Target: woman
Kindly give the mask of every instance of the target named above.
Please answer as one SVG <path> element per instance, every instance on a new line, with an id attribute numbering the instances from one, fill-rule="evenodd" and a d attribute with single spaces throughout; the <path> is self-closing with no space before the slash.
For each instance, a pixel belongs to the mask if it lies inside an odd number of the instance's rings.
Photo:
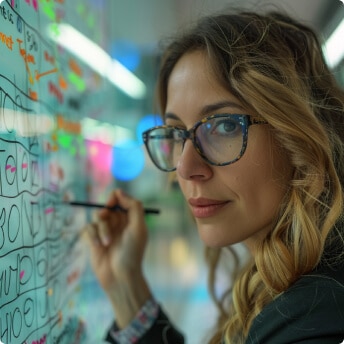
<path id="1" fill-rule="evenodd" d="M 242 241 L 250 250 L 251 260 L 237 276 L 227 298 L 216 301 L 220 311 L 218 326 L 210 343 L 261 343 L 268 344 L 297 343 L 340 343 L 344 338 L 343 188 L 344 182 L 344 93 L 336 84 L 324 61 L 318 39 L 312 30 L 281 14 L 275 13 L 264 15 L 244 12 L 207 17 L 201 20 L 192 29 L 173 41 L 165 50 L 158 81 L 159 103 L 166 125 L 150 129 L 144 133 L 144 140 L 152 161 L 163 171 L 175 171 L 179 184 L 196 222 L 200 237 L 209 248 L 210 276 L 214 274 L 221 250 Z M 109 206 L 118 204 L 127 209 L 127 213 L 112 213 L 106 210 L 99 212 L 96 221 L 89 225 L 91 252 L 96 275 L 111 301 L 116 315 L 116 322 L 106 338 L 110 343 L 185 343 L 182 335 L 175 329 L 152 295 L 141 268 L 147 234 L 141 203 L 116 189 L 108 201 Z"/>

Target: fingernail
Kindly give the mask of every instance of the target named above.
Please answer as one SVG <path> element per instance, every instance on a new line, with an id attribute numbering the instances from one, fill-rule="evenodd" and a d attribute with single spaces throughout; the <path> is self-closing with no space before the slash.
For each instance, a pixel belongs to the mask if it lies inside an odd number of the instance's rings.
<path id="1" fill-rule="evenodd" d="M 101 239 L 102 243 L 104 246 L 108 246 L 110 243 L 110 237 L 108 236 L 103 236 Z"/>

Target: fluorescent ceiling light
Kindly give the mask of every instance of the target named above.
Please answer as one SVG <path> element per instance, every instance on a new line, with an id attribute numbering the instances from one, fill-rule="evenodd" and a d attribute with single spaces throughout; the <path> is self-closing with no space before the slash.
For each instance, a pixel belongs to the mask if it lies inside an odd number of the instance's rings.
<path id="1" fill-rule="evenodd" d="M 337 66 L 341 61 L 344 57 L 344 45 L 343 41 L 344 33 L 344 18 L 331 35 L 324 45 L 323 49 L 324 51 L 325 57 L 330 68 L 333 68 Z"/>
<path id="2" fill-rule="evenodd" d="M 143 82 L 121 64 L 118 60 L 112 59 L 110 55 L 98 45 L 68 24 L 62 23 L 60 24 L 51 24 L 48 31 L 49 37 L 55 42 L 71 52 L 95 71 L 104 77 L 108 78 L 108 80 L 132 98 L 139 99 L 144 97 L 146 92 L 146 88 Z"/>

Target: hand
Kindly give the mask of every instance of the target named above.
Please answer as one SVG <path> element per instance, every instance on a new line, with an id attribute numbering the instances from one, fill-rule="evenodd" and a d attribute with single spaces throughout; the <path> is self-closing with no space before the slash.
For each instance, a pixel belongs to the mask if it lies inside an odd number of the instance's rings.
<path id="1" fill-rule="evenodd" d="M 135 315 L 141 306 L 150 296 L 150 292 L 142 273 L 142 263 L 147 240 L 147 230 L 144 218 L 144 211 L 141 203 L 125 194 L 120 190 L 116 190 L 110 196 L 107 203 L 108 207 L 118 205 L 127 210 L 126 212 L 118 211 L 115 212 L 108 209 L 104 209 L 94 214 L 94 222 L 86 226 L 86 230 L 90 248 L 91 256 L 91 264 L 95 274 L 104 290 L 110 298 L 116 313 L 121 317 L 120 322 L 117 318 L 119 325 L 125 326 Z"/>

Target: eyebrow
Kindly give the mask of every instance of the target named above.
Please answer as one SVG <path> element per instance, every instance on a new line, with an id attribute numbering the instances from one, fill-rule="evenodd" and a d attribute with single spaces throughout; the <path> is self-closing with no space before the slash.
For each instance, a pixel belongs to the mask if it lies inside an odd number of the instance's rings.
<path id="1" fill-rule="evenodd" d="M 202 118 L 205 117 L 211 113 L 213 113 L 218 110 L 227 107 L 232 107 L 237 109 L 241 111 L 245 111 L 243 107 L 237 103 L 230 101 L 221 101 L 216 103 L 207 105 L 202 108 L 200 112 L 200 115 Z M 169 112 L 167 112 L 164 117 L 165 117 L 165 121 L 168 117 L 168 119 L 180 120 L 180 119 L 176 114 Z"/>

